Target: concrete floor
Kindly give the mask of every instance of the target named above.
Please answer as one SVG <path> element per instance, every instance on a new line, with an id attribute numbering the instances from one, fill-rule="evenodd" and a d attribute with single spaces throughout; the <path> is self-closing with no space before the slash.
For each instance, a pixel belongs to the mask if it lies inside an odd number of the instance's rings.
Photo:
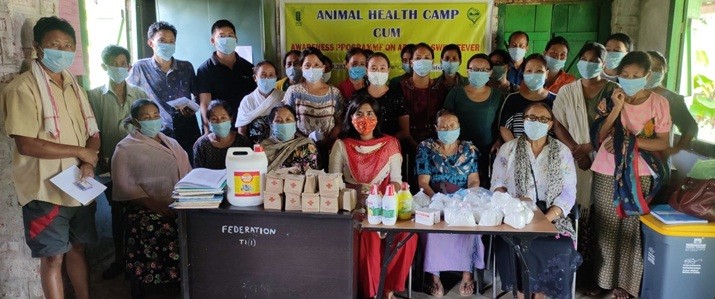
<path id="1" fill-rule="evenodd" d="M 106 198 L 102 195 L 97 201 L 96 224 L 100 239 L 98 243 L 89 245 L 87 251 L 88 261 L 90 269 L 90 292 L 91 298 L 104 299 L 122 299 L 131 298 L 130 287 L 130 283 L 121 275 L 114 279 L 105 281 L 102 277 L 102 272 L 110 265 L 114 258 L 114 251 L 111 236 L 111 222 L 110 209 L 107 203 Z M 459 273 L 446 273 L 442 275 L 446 293 L 443 298 L 491 298 L 492 292 L 491 288 L 486 290 L 483 296 L 478 294 L 467 297 L 460 296 L 457 282 L 461 277 Z M 156 294 L 146 298 L 154 298 L 169 299 L 180 298 L 176 295 Z M 413 291 L 411 297 L 417 299 L 430 298 L 435 298 L 427 294 Z M 577 291 L 576 299 L 599 298 L 609 298 L 608 293 L 601 297 L 590 297 L 583 295 Z M 491 280 L 491 274 L 485 273 L 487 280 Z M 400 297 L 407 298 L 406 294 L 396 294 Z M 500 298 L 510 298 L 509 294 Z"/>

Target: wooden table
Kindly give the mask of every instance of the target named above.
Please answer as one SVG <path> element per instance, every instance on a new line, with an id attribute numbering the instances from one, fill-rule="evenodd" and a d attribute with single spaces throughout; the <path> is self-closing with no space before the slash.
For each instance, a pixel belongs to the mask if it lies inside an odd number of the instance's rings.
<path id="1" fill-rule="evenodd" d="M 538 237 L 551 236 L 559 234 L 555 227 L 545 216 L 542 212 L 537 210 L 531 223 L 521 229 L 517 229 L 505 224 L 497 226 L 476 226 L 472 227 L 458 226 L 450 226 L 444 221 L 432 226 L 423 225 L 410 220 L 399 220 L 395 225 L 389 226 L 381 224 L 373 225 L 364 220 L 361 224 L 362 229 L 385 233 L 385 249 L 382 261 L 377 298 L 382 298 L 386 274 L 388 265 L 398 250 L 416 233 L 475 234 L 498 235 L 508 243 L 518 260 L 517 265 L 521 264 L 521 278 L 525 298 L 531 298 L 531 293 L 529 287 L 529 270 L 524 257 L 532 240 Z M 407 237 L 396 244 L 394 250 L 390 249 L 396 233 L 405 232 L 409 233 Z M 512 293 L 516 298 L 517 292 L 516 285 Z"/>

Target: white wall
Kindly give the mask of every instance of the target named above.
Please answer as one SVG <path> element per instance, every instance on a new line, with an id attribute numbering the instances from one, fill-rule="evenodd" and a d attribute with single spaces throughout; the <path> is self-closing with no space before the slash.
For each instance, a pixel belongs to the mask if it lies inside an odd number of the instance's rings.
<path id="1" fill-rule="evenodd" d="M 671 0 L 640 0 L 640 19 L 636 49 L 646 51 L 651 50 L 655 50 L 662 53 L 666 53 L 669 26 L 670 4 Z"/>

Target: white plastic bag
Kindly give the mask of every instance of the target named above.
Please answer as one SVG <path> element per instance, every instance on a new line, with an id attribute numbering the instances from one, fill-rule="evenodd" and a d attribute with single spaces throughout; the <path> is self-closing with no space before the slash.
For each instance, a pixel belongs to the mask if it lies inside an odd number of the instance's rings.
<path id="1" fill-rule="evenodd" d="M 535 209 L 532 209 L 531 206 L 532 204 L 536 209 L 536 205 L 532 203 L 534 202 L 528 201 L 521 201 L 525 208 L 522 212 L 526 217 L 526 224 L 528 224 L 532 222 L 534 215 L 534 213 Z"/>
<path id="2" fill-rule="evenodd" d="M 476 222 L 472 213 L 468 206 L 469 205 L 459 205 L 445 208 L 444 212 L 445 216 L 445 220 L 449 226 L 476 226 Z"/>
<path id="3" fill-rule="evenodd" d="M 479 223 L 480 226 L 496 226 L 501 225 L 504 217 L 504 215 L 500 209 L 492 207 L 482 212 Z"/>
<path id="4" fill-rule="evenodd" d="M 430 197 L 423 192 L 425 191 L 421 188 L 419 192 L 413 196 L 413 208 L 415 209 L 428 207 L 430 204 Z"/>

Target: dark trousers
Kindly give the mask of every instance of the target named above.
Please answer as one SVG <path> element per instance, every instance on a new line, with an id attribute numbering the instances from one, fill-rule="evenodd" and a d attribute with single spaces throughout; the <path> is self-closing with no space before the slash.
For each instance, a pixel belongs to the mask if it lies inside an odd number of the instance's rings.
<path id="1" fill-rule="evenodd" d="M 186 152 L 193 167 L 193 146 L 196 141 L 201 135 L 197 119 L 194 115 L 188 116 L 178 114 L 173 117 L 173 121 L 174 131 L 170 133 L 170 137 L 174 138 Z"/>

